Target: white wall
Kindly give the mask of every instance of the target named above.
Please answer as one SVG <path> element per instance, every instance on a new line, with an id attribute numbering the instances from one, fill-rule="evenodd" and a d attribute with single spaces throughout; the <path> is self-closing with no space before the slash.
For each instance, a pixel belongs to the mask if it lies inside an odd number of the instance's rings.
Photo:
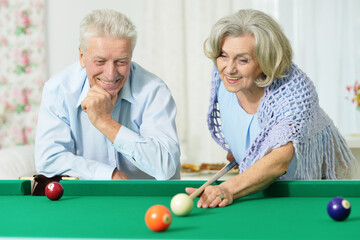
<path id="1" fill-rule="evenodd" d="M 78 60 L 79 30 L 80 23 L 84 16 L 95 9 L 106 8 L 114 9 L 122 12 L 129 16 L 136 26 L 140 20 L 141 11 L 144 1 L 140 0 L 100 0 L 102 1 L 94 0 L 46 0 L 46 24 L 47 30 L 46 35 L 47 41 L 47 58 L 48 76 L 51 76 L 73 62 Z"/>

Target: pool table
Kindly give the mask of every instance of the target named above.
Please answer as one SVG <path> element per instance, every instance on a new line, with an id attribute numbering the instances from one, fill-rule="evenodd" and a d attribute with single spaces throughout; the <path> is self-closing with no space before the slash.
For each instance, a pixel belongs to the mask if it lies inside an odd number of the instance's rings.
<path id="1" fill-rule="evenodd" d="M 145 213 L 150 206 L 160 204 L 170 207 L 170 200 L 176 194 L 184 191 L 186 186 L 199 187 L 206 181 L 142 181 L 138 180 L 118 181 L 79 181 L 66 180 L 60 181 L 64 189 L 64 195 L 59 201 L 52 201 L 43 196 L 31 196 L 30 180 L 1 180 L 0 185 L 0 237 L 35 238 L 94 238 L 102 239 L 106 238 L 127 239 L 342 239 L 360 239 L 360 181 L 279 181 L 274 183 L 264 191 L 237 200 L 231 205 L 224 208 L 204 209 L 199 209 L 195 207 L 189 216 L 183 217 L 173 216 L 172 225 L 164 232 L 153 232 L 146 227 L 144 220 Z M 329 200 L 336 196 L 343 196 L 349 200 L 352 206 L 351 213 L 348 219 L 342 222 L 336 222 L 329 217 L 326 210 Z"/>

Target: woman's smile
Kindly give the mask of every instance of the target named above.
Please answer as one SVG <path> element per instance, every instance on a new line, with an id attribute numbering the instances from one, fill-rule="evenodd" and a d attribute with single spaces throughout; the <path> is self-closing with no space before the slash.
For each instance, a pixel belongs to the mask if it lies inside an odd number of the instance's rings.
<path id="1" fill-rule="evenodd" d="M 225 77 L 228 83 L 230 84 L 234 84 L 238 82 L 238 81 L 242 79 L 242 77 L 231 77 L 227 75 L 225 75 Z"/>

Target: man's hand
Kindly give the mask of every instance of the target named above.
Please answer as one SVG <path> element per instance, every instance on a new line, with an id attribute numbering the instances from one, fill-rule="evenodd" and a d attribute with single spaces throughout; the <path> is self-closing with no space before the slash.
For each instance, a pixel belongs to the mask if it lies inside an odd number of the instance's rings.
<path id="1" fill-rule="evenodd" d="M 115 168 L 112 175 L 112 180 L 129 180 L 130 178 L 124 173 Z"/>
<path id="2" fill-rule="evenodd" d="M 113 143 L 120 128 L 121 128 L 121 124 L 117 122 L 112 118 L 111 113 L 115 105 L 116 100 L 118 95 L 112 96 L 108 93 L 102 88 L 96 85 L 94 85 L 89 91 L 87 95 L 81 104 L 82 109 L 86 112 L 92 124 L 101 132 Z"/>
<path id="3" fill-rule="evenodd" d="M 114 106 L 118 95 L 112 96 L 108 93 L 102 88 L 96 85 L 94 85 L 89 91 L 86 97 L 81 104 L 83 110 L 87 113 L 90 120 L 95 127 L 100 124 L 102 124 L 112 118 L 111 116 L 111 112 Z"/>

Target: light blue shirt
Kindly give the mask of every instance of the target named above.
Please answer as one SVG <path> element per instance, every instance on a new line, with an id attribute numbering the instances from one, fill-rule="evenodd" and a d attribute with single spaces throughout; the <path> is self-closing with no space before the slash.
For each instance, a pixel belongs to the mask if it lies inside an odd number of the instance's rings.
<path id="1" fill-rule="evenodd" d="M 245 111 L 241 106 L 239 102 L 235 93 L 229 92 L 225 89 L 224 85 L 221 81 L 218 90 L 218 102 L 220 111 L 221 123 L 221 129 L 235 159 L 238 162 L 242 160 L 246 151 L 249 147 L 252 142 L 256 137 L 260 131 L 260 127 L 258 123 L 257 114 L 250 114 Z"/>
<path id="2" fill-rule="evenodd" d="M 221 129 L 223 133 L 227 143 L 235 159 L 238 163 L 242 160 L 247 150 L 255 139 L 259 133 L 261 129 L 258 121 L 257 114 L 250 114 L 245 111 L 241 106 L 239 102 L 235 93 L 228 92 L 221 81 L 218 90 L 218 102 L 220 111 L 221 125 Z M 289 166 L 286 174 L 281 177 L 282 180 L 292 180 L 295 172 L 296 163 L 295 155 Z"/>
<path id="3" fill-rule="evenodd" d="M 122 125 L 113 144 L 99 131 L 92 125 L 87 115 L 81 108 L 81 102 L 86 96 L 90 88 L 85 69 L 77 62 L 53 77 L 45 83 L 40 110 L 36 135 L 35 152 L 36 166 L 38 173 L 50 177 L 56 175 L 65 175 L 76 176 L 81 179 L 98 180 L 110 180 L 115 167 L 126 174 L 132 179 L 156 179 L 160 180 L 173 179 L 180 179 L 180 151 L 175 123 L 176 111 L 176 105 L 169 90 L 163 81 L 134 62 L 131 63 L 130 76 L 120 91 L 111 116 Z"/>

